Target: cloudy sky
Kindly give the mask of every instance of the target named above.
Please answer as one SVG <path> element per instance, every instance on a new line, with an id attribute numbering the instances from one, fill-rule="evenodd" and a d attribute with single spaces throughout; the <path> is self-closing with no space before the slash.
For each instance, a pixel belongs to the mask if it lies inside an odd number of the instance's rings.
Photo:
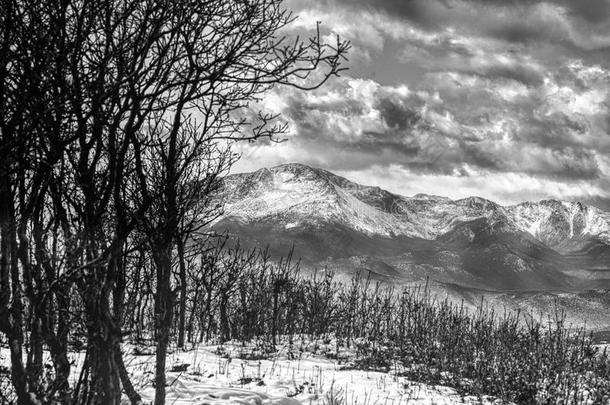
<path id="1" fill-rule="evenodd" d="M 289 0 L 285 4 L 299 16 L 292 28 L 293 33 L 310 34 L 320 20 L 326 36 L 337 34 L 352 42 L 347 71 L 314 93 L 277 88 L 262 101 L 266 108 L 281 113 L 291 126 L 287 141 L 279 144 L 257 143 L 239 146 L 244 156 L 234 171 L 247 171 L 288 162 L 299 162 L 324 168 L 364 184 L 375 185 L 403 195 L 425 193 L 460 198 L 476 194 L 505 204 L 548 198 L 583 201 L 610 211 L 610 0 L 372 0 Z"/>

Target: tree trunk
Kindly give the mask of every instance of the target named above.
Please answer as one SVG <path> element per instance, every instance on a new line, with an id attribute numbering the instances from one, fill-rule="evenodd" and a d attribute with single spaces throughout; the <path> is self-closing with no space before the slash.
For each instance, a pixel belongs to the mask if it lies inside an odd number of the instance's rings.
<path id="1" fill-rule="evenodd" d="M 26 405 L 32 403 L 28 391 L 28 377 L 23 362 L 23 353 L 22 349 L 23 337 L 22 305 L 20 291 L 21 286 L 17 258 L 16 225 L 12 191 L 7 175 L 2 175 L 0 179 L 0 313 L 1 331 L 7 335 L 11 360 L 11 374 L 12 382 L 16 392 L 19 405 Z"/>
<path id="2" fill-rule="evenodd" d="M 37 316 L 30 325 L 31 329 L 30 334 L 29 350 L 27 354 L 27 359 L 26 368 L 31 387 L 29 388 L 35 392 L 39 392 L 39 383 L 41 380 L 43 372 L 43 344 L 40 320 Z"/>
<path id="3" fill-rule="evenodd" d="M 188 336 L 187 337 L 189 344 L 194 342 L 193 338 L 194 322 L 196 311 L 196 304 L 199 299 L 199 286 L 196 282 L 195 289 L 193 295 L 191 299 L 192 304 L 191 307 L 191 311 L 189 315 L 189 319 L 187 325 Z"/>
<path id="4" fill-rule="evenodd" d="M 116 361 L 116 356 L 114 354 L 118 346 L 118 342 L 109 331 L 102 332 L 103 326 L 100 324 L 99 332 L 95 330 L 95 335 L 89 335 L 90 349 L 91 384 L 89 390 L 90 397 L 87 402 L 96 405 L 120 405 L 121 392 L 120 381 L 119 366 Z"/>
<path id="5" fill-rule="evenodd" d="M 171 245 L 158 250 L 155 258 L 157 270 L 157 285 L 155 297 L 156 364 L 155 377 L 155 405 L 165 405 L 165 396 L 166 376 L 165 372 L 167 351 L 172 322 L 173 304 L 171 294 Z"/>
<path id="6" fill-rule="evenodd" d="M 186 310 L 187 288 L 187 283 L 186 264 L 184 254 L 184 241 L 179 238 L 177 244 L 179 260 L 180 294 L 178 329 L 178 340 L 177 344 L 178 348 L 184 348 L 185 334 Z"/>
<path id="7" fill-rule="evenodd" d="M 51 352 L 56 375 L 53 390 L 58 393 L 57 397 L 60 404 L 69 404 L 71 396 L 70 395 L 69 383 L 70 367 L 71 367 L 69 362 L 67 348 L 57 348 L 57 351 L 52 347 Z"/>
<path id="8" fill-rule="evenodd" d="M 222 343 L 229 341 L 231 338 L 230 328 L 228 316 L 228 305 L 229 297 L 228 292 L 224 291 L 221 294 L 221 299 L 220 303 L 219 308 L 221 339 Z"/>
<path id="9" fill-rule="evenodd" d="M 119 372 L 122 385 L 124 390 L 130 401 L 132 405 L 142 405 L 142 399 L 133 386 L 130 379 L 124 363 L 121 351 L 117 350 L 115 353 L 117 363 L 119 367 Z"/>
<path id="10" fill-rule="evenodd" d="M 8 337 L 11 360 L 11 374 L 13 386 L 17 395 L 18 405 L 29 405 L 33 403 L 29 395 L 26 370 L 23 365 L 22 354 L 21 339 L 10 336 Z"/>
<path id="11" fill-rule="evenodd" d="M 81 401 L 83 403 L 97 405 L 120 405 L 121 392 L 119 368 L 115 353 L 120 350 L 120 331 L 110 313 L 109 294 L 105 288 L 100 291 L 85 290 L 87 294 L 84 298 L 86 307 L 88 340 L 88 360 L 89 378 L 86 392 Z M 92 284 L 93 289 L 98 285 Z"/>

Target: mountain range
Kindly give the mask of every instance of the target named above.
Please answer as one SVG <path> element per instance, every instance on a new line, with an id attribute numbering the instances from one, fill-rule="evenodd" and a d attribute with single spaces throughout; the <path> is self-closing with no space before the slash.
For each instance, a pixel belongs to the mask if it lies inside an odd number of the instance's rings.
<path id="1" fill-rule="evenodd" d="M 218 197 L 225 205 L 224 215 L 213 225 L 217 231 L 227 232 L 239 239 L 242 246 L 268 246 L 272 255 L 281 256 L 294 248 L 294 256 L 301 258 L 303 269 L 331 269 L 341 276 L 362 272 L 380 280 L 401 284 L 431 280 L 445 292 L 460 299 L 476 291 L 503 301 L 510 295 L 531 301 L 533 296 L 556 300 L 559 295 L 572 294 L 574 298 L 595 296 L 594 302 L 608 312 L 610 281 L 610 213 L 578 202 L 547 200 L 503 206 L 477 196 L 456 200 L 438 196 L 421 194 L 410 197 L 398 195 L 377 187 L 360 185 L 328 171 L 299 164 L 286 164 L 249 173 L 230 175 L 224 178 Z"/>

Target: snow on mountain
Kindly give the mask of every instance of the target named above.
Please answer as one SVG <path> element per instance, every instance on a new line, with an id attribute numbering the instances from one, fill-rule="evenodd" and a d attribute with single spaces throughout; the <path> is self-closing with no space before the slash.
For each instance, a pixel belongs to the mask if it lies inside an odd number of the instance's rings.
<path id="1" fill-rule="evenodd" d="M 495 232 L 525 232 L 551 248 L 572 240 L 597 239 L 610 246 L 610 214 L 580 203 L 551 200 L 536 202 L 527 202 L 512 206 L 504 207 L 480 197 L 473 197 L 457 200 L 423 194 L 407 197 L 393 194 L 377 187 L 363 186 L 326 171 L 299 164 L 286 164 L 249 173 L 227 176 L 222 194 L 225 204 L 225 218 L 232 218 L 244 223 L 255 221 L 272 222 L 287 229 L 302 226 L 315 226 L 325 223 L 337 223 L 368 235 L 378 235 L 386 237 L 403 236 L 433 240 L 445 234 L 461 224 L 483 218 Z"/>
<path id="2" fill-rule="evenodd" d="M 225 217 L 238 218 L 244 222 L 266 219 L 282 223 L 288 228 L 297 226 L 314 225 L 324 222 L 333 222 L 347 224 L 354 229 L 369 234 L 387 235 L 396 234 L 418 236 L 417 232 L 409 222 L 397 220 L 397 216 L 369 204 L 357 192 L 366 191 L 367 187 L 363 187 L 327 172 L 302 165 L 290 164 L 257 171 L 253 173 L 228 176 L 223 193 L 225 200 Z"/>
<path id="3" fill-rule="evenodd" d="M 591 237 L 595 237 L 607 244 L 610 244 L 610 215 L 594 207 L 590 207 L 577 202 L 566 202 L 554 200 L 544 200 L 536 203 L 526 202 L 508 208 L 518 226 L 522 229 L 549 246 L 556 246 L 568 240 Z"/>

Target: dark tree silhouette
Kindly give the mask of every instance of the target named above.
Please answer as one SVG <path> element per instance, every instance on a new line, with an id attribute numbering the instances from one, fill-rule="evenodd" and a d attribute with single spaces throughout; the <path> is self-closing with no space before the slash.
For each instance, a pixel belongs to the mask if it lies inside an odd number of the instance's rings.
<path id="1" fill-rule="evenodd" d="M 173 320 L 175 287 L 180 291 L 180 331 L 184 340 L 187 284 L 185 256 L 202 228 L 222 211 L 220 206 L 210 205 L 210 197 L 222 175 L 236 162 L 230 146 L 240 140 L 274 139 L 287 128 L 263 111 L 251 113 L 250 104 L 276 84 L 306 89 L 316 88 L 343 69 L 341 63 L 349 47 L 347 42 L 324 43 L 319 34 L 307 39 L 284 37 L 284 31 L 294 18 L 278 0 L 191 1 L 147 0 L 0 0 L 0 326 L 11 347 L 12 381 L 19 403 L 34 403 L 36 396 L 69 403 L 119 404 L 122 386 L 133 403 L 140 401 L 125 371 L 120 348 L 125 312 L 125 290 L 141 273 L 141 257 L 149 257 L 153 264 L 154 334 L 157 345 L 156 404 L 165 403 L 165 358 Z M 68 342 L 71 336 L 86 342 L 86 362 L 75 387 L 69 387 Z M 53 384 L 40 384 L 43 346 L 49 349 L 56 369 Z M 24 334 L 29 332 L 27 364 L 22 361 Z M 81 323 L 82 335 L 69 327 L 71 321 Z"/>

